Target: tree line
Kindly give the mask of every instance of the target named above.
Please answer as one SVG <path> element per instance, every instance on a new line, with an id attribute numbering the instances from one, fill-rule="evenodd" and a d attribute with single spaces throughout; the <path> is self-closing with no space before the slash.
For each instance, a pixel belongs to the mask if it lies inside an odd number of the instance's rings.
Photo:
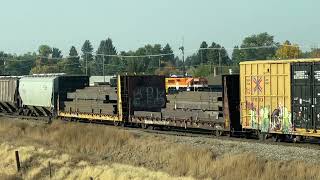
<path id="1" fill-rule="evenodd" d="M 235 46 L 232 51 L 231 57 L 228 53 L 228 49 L 216 42 L 208 44 L 205 40 L 201 43 L 197 52 L 185 58 L 184 65 L 181 59 L 173 54 L 173 50 L 169 44 L 162 45 L 160 44 L 148 44 L 135 50 L 123 51 L 118 52 L 111 38 L 101 41 L 99 46 L 95 52 L 89 39 L 84 42 L 80 51 L 75 48 L 75 46 L 71 46 L 67 57 L 63 57 L 61 49 L 47 45 L 40 45 L 37 52 L 28 53 L 21 55 L 11 54 L 0 51 L 0 73 L 4 75 L 21 75 L 47 73 L 87 74 L 88 75 L 112 75 L 121 73 L 136 74 L 181 74 L 184 66 L 190 74 L 197 76 L 206 76 L 212 73 L 212 67 L 217 66 L 237 66 L 239 62 L 246 60 L 290 59 L 297 58 L 315 58 L 320 57 L 320 49 L 314 47 L 309 51 L 303 52 L 297 44 L 292 43 L 288 40 L 282 43 L 274 41 L 274 36 L 265 33 L 261 33 L 245 37 L 240 46 Z M 163 54 L 160 56 L 151 56 L 156 54 Z"/>

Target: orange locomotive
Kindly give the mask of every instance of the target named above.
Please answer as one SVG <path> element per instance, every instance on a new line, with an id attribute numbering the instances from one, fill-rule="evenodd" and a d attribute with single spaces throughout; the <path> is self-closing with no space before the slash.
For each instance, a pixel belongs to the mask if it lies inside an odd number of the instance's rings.
<path id="1" fill-rule="evenodd" d="M 202 89 L 208 87 L 208 83 L 207 79 L 203 78 L 184 77 L 170 77 L 165 79 L 166 87 L 166 92 L 168 93 L 174 91 L 184 91 Z"/>

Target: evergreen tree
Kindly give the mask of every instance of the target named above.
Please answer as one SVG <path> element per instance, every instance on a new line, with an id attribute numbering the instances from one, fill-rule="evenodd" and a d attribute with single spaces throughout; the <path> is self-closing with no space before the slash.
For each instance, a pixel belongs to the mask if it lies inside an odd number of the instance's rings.
<path id="1" fill-rule="evenodd" d="M 68 74 L 82 74 L 81 67 L 77 50 L 76 49 L 74 46 L 72 46 L 69 53 L 69 56 L 65 62 L 64 67 L 64 72 Z"/>
<path id="2" fill-rule="evenodd" d="M 103 73 L 103 63 L 104 61 L 105 69 L 105 75 L 108 74 L 113 74 L 114 69 L 113 68 L 117 65 L 115 64 L 120 63 L 118 58 L 113 57 L 109 56 L 102 56 L 105 55 L 115 55 L 117 54 L 116 49 L 113 45 L 113 43 L 111 39 L 109 37 L 108 39 L 104 41 L 104 40 L 100 42 L 100 45 L 97 51 L 96 62 L 92 74 L 98 75 L 102 75 Z"/>
<path id="3" fill-rule="evenodd" d="M 170 54 L 168 55 L 163 56 L 162 60 L 164 61 L 162 62 L 168 62 L 173 65 L 175 65 L 174 58 L 174 54 L 171 53 L 173 53 L 172 49 L 168 43 L 167 43 L 163 49 L 162 50 L 162 54 Z"/>
<path id="4" fill-rule="evenodd" d="M 207 48 L 208 48 L 208 43 L 207 45 L 206 41 L 203 41 L 200 46 L 199 54 L 197 55 L 199 55 L 200 65 L 201 63 L 206 64 L 208 62 L 208 58 L 207 55 L 208 49 L 204 49 Z"/>
<path id="5" fill-rule="evenodd" d="M 239 47 L 237 46 L 235 46 L 232 53 L 232 61 L 234 64 L 238 64 L 243 58 L 243 53 Z"/>
<path id="6" fill-rule="evenodd" d="M 194 53 L 195 54 L 191 54 L 193 55 L 187 57 L 185 60 L 185 66 L 190 68 L 190 67 L 194 66 L 195 67 L 199 65 L 200 64 L 200 60 L 199 56 L 200 57 L 199 55 Z"/>
<path id="7" fill-rule="evenodd" d="M 90 41 L 88 40 L 86 40 L 83 45 L 81 49 L 82 53 L 82 56 L 81 56 L 83 60 L 82 65 L 84 68 L 84 73 L 85 71 L 87 75 L 88 75 L 92 74 L 90 73 L 90 69 L 91 69 L 89 65 L 90 65 L 93 60 L 93 48 Z"/>
<path id="8" fill-rule="evenodd" d="M 43 65 L 47 65 L 49 61 L 48 59 L 50 54 L 52 54 L 52 48 L 50 46 L 46 45 L 40 45 L 38 49 L 39 54 L 39 58 L 37 59 L 36 63 L 38 66 Z"/>
<path id="9" fill-rule="evenodd" d="M 226 65 L 230 64 L 230 60 L 228 56 L 228 54 L 224 47 L 214 42 L 212 42 L 211 46 L 208 48 L 212 48 L 214 49 L 209 49 L 207 54 L 208 62 L 210 62 L 212 64 L 217 65 L 221 64 L 222 65 Z"/>
<path id="10" fill-rule="evenodd" d="M 62 58 L 63 56 L 61 51 L 57 48 L 52 48 L 52 58 Z"/>

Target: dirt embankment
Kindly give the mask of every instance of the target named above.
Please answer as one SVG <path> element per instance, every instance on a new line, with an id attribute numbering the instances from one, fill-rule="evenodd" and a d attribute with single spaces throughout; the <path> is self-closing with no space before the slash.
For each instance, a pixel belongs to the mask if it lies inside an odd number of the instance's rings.
<path id="1" fill-rule="evenodd" d="M 258 157 L 250 151 L 237 153 L 217 152 L 217 148 L 209 148 L 215 145 L 213 144 L 203 146 L 177 142 L 176 138 L 161 135 L 157 135 L 129 132 L 122 129 L 111 127 L 86 124 L 77 124 L 57 122 L 50 125 L 27 123 L 19 121 L 0 120 L 1 151 L 0 158 L 6 159 L 0 165 L 0 173 L 4 176 L 15 175 L 14 152 L 15 149 L 20 149 L 23 166 L 23 176 L 32 179 L 44 179 L 48 178 L 48 162 L 50 161 L 52 165 L 54 179 L 64 179 L 68 178 L 73 179 L 86 179 L 90 176 L 102 179 L 169 179 L 174 177 L 179 179 L 183 176 L 191 178 L 207 179 L 320 179 L 320 165 L 301 161 L 282 161 L 270 160 Z M 185 138 L 184 141 L 189 141 L 189 138 Z M 180 136 L 178 141 L 183 141 Z"/>

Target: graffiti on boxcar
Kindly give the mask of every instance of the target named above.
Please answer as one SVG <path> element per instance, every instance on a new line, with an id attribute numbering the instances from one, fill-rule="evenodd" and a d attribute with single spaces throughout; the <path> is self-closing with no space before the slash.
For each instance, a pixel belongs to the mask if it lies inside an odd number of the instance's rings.
<path id="1" fill-rule="evenodd" d="M 249 122 L 249 126 L 253 128 L 254 129 L 258 127 L 257 122 L 258 122 L 257 117 L 257 108 L 253 102 L 246 101 L 246 105 L 245 103 L 246 109 L 250 110 L 249 111 L 250 120 Z"/>
<path id="2" fill-rule="evenodd" d="M 291 119 L 291 112 L 289 112 L 287 107 L 285 107 L 280 104 L 278 107 L 279 108 L 274 109 L 272 113 L 271 124 L 271 130 L 273 131 L 277 131 L 281 130 L 284 133 L 288 133 L 292 132 L 293 129 Z"/>
<path id="3" fill-rule="evenodd" d="M 293 128 L 292 122 L 291 119 L 291 113 L 288 109 L 288 108 L 281 105 L 281 104 L 275 109 L 271 112 L 270 111 L 270 106 L 262 107 L 259 108 L 255 106 L 255 104 L 251 102 L 246 102 L 246 108 L 248 109 L 249 113 L 250 120 L 249 122 L 249 126 L 254 129 L 258 129 L 262 132 L 279 131 L 281 131 L 286 134 L 292 132 Z"/>
<path id="4" fill-rule="evenodd" d="M 159 108 L 164 107 L 166 102 L 165 97 L 165 91 L 166 90 L 153 87 L 139 87 L 135 89 L 133 93 L 133 106 L 137 108 L 144 108 L 142 107 L 151 108 Z"/>
<path id="5" fill-rule="evenodd" d="M 261 108 L 259 113 L 260 115 L 260 121 L 261 123 L 259 127 L 260 127 L 261 132 L 269 132 L 270 122 L 270 113 L 269 108 L 265 107 L 263 108 Z"/>

